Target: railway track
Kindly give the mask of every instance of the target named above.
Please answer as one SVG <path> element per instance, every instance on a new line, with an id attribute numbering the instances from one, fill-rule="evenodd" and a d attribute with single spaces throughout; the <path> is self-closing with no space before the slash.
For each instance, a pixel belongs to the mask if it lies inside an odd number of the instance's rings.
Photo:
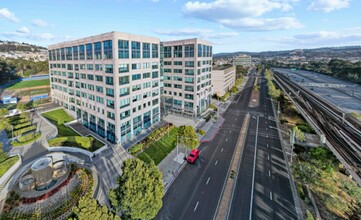
<path id="1" fill-rule="evenodd" d="M 298 105 L 312 120 L 317 128 L 319 134 L 324 134 L 327 140 L 332 146 L 346 162 L 352 170 L 349 171 L 361 186 L 361 132 L 358 126 L 356 126 L 345 117 L 345 113 L 328 102 L 309 91 L 303 88 L 297 84 L 291 81 L 284 75 L 276 71 L 274 75 L 277 83 Z"/>

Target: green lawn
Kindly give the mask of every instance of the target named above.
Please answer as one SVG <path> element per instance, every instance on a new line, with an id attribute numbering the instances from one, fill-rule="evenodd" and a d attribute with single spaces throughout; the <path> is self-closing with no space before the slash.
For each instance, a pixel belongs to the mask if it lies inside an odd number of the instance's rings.
<path id="1" fill-rule="evenodd" d="M 159 140 L 153 144 L 149 146 L 146 150 L 137 156 L 140 159 L 146 162 L 151 162 L 149 161 L 153 160 L 157 166 L 176 146 L 176 139 L 178 132 L 178 128 L 173 128 L 170 132 L 168 138 L 168 133 L 167 133 Z"/>
<path id="2" fill-rule="evenodd" d="M 60 125 L 70 121 L 74 120 L 73 118 L 66 113 L 64 109 L 59 109 L 52 111 L 41 114 L 49 120 L 56 125 Z"/>
<path id="3" fill-rule="evenodd" d="M 50 93 L 50 88 L 39 88 L 41 89 L 37 89 L 21 90 L 22 91 L 15 93 L 19 96 L 30 96 L 40 94 Z"/>
<path id="4" fill-rule="evenodd" d="M 48 85 L 50 85 L 50 80 L 48 79 L 45 79 L 41 80 L 37 80 L 25 81 L 19 82 L 9 87 L 8 89 L 17 89 L 33 87 Z"/>
<path id="5" fill-rule="evenodd" d="M 18 156 L 10 157 L 5 153 L 2 151 L 2 147 L 0 144 L 1 149 L 0 150 L 0 179 L 15 163 L 19 160 Z"/>

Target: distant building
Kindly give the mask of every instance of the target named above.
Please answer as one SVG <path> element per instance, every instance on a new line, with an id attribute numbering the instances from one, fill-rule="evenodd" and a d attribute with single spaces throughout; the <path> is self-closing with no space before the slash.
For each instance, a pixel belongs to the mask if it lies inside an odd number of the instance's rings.
<path id="1" fill-rule="evenodd" d="M 162 55 L 161 59 L 163 75 L 163 88 L 162 99 L 165 113 L 170 111 L 194 117 L 206 110 L 211 102 L 212 91 L 211 80 L 212 56 L 212 43 L 199 39 L 190 39 L 162 42 Z"/>
<path id="2" fill-rule="evenodd" d="M 252 60 L 251 56 L 245 55 L 241 55 L 237 57 L 236 57 L 233 62 L 234 67 L 235 66 L 240 65 L 244 67 L 250 67 L 252 64 Z"/>
<path id="3" fill-rule="evenodd" d="M 223 96 L 235 85 L 236 77 L 236 67 L 234 66 L 216 66 L 212 68 L 212 75 L 211 79 L 213 88 L 213 93 L 218 95 L 219 96 Z"/>
<path id="4" fill-rule="evenodd" d="M 4 96 L 2 99 L 3 104 L 13 104 L 17 103 L 17 98 L 15 97 L 8 96 Z"/>

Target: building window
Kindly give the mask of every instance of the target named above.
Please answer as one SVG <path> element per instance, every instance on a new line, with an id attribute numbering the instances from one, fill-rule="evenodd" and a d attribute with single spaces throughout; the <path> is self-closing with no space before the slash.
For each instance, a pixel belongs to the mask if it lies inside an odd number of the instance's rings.
<path id="1" fill-rule="evenodd" d="M 114 121 L 115 118 L 115 114 L 111 112 L 107 111 L 107 118 L 113 119 Z M 109 127 L 109 124 L 108 125 Z"/>
<path id="2" fill-rule="evenodd" d="M 190 94 L 185 94 L 185 98 L 188 99 L 193 100 L 194 99 L 194 95 Z"/>
<path id="3" fill-rule="evenodd" d="M 182 66 L 183 65 L 182 61 L 174 61 L 174 65 Z"/>
<path id="4" fill-rule="evenodd" d="M 172 61 L 164 61 L 164 65 L 166 66 L 167 65 L 172 65 Z"/>
<path id="5" fill-rule="evenodd" d="M 150 73 L 148 71 L 147 73 L 143 73 L 143 79 L 150 78 Z"/>
<path id="6" fill-rule="evenodd" d="M 152 44 L 152 58 L 158 58 L 159 57 L 158 50 L 158 44 Z"/>
<path id="7" fill-rule="evenodd" d="M 86 44 L 86 59 L 89 60 L 93 59 L 93 48 L 91 42 L 90 44 Z"/>
<path id="8" fill-rule="evenodd" d="M 102 67 L 104 66 L 101 64 L 95 64 L 95 70 L 97 71 L 101 71 L 104 69 Z"/>
<path id="9" fill-rule="evenodd" d="M 106 103 L 107 103 L 106 106 L 110 108 L 114 109 L 114 101 L 112 100 L 108 100 L 107 98 Z"/>
<path id="10" fill-rule="evenodd" d="M 152 72 L 152 78 L 158 78 L 158 74 L 159 76 L 158 71 L 154 71 L 156 72 Z"/>
<path id="11" fill-rule="evenodd" d="M 90 74 L 88 74 L 87 77 L 88 80 L 94 80 L 94 75 Z"/>
<path id="12" fill-rule="evenodd" d="M 113 85 L 114 84 L 113 79 L 113 77 L 108 77 L 107 75 L 106 80 L 106 84 L 109 85 Z"/>
<path id="13" fill-rule="evenodd" d="M 150 58 L 150 44 L 148 43 L 143 43 L 143 58 Z"/>
<path id="14" fill-rule="evenodd" d="M 120 97 L 124 96 L 129 95 L 130 90 L 128 86 L 127 88 L 121 88 L 119 92 L 119 97 Z"/>
<path id="15" fill-rule="evenodd" d="M 135 63 L 133 64 L 132 65 L 132 70 L 141 69 L 141 63 Z"/>
<path id="16" fill-rule="evenodd" d="M 105 73 L 113 73 L 113 65 L 111 64 L 105 64 Z"/>
<path id="17" fill-rule="evenodd" d="M 133 84 L 132 89 L 133 93 L 135 91 L 137 91 L 141 89 L 141 84 L 137 84 L 139 85 L 134 85 Z"/>
<path id="18" fill-rule="evenodd" d="M 185 86 L 185 91 L 193 92 L 194 91 L 194 87 L 192 86 Z"/>
<path id="19" fill-rule="evenodd" d="M 109 41 L 104 41 L 103 44 L 104 55 L 104 59 L 113 59 L 112 48 L 112 40 L 107 40 Z"/>
<path id="20" fill-rule="evenodd" d="M 94 70 L 94 65 L 92 64 L 87 64 L 87 70 Z"/>
<path id="21" fill-rule="evenodd" d="M 106 94 L 107 96 L 114 97 L 114 90 L 109 88 L 106 88 Z"/>
<path id="22" fill-rule="evenodd" d="M 185 61 L 185 67 L 194 67 L 194 61 Z"/>
<path id="23" fill-rule="evenodd" d="M 102 93 L 103 93 L 103 87 L 101 86 L 96 86 L 96 91 Z"/>
<path id="24" fill-rule="evenodd" d="M 78 46 L 73 46 L 73 58 L 74 60 L 78 60 Z"/>
<path id="25" fill-rule="evenodd" d="M 183 56 L 182 51 L 182 46 L 180 45 L 178 46 L 174 46 L 174 58 L 181 57 Z"/>
<path id="26" fill-rule="evenodd" d="M 158 62 L 153 62 L 152 65 L 152 69 L 158 69 L 158 64 L 159 66 Z"/>
<path id="27" fill-rule="evenodd" d="M 119 64 L 119 68 L 118 69 L 119 73 L 122 73 L 129 72 L 129 64 Z"/>
<path id="28" fill-rule="evenodd" d="M 141 50 L 140 42 L 131 41 L 133 42 L 131 42 L 132 50 L 132 58 L 140 58 L 140 48 Z"/>
<path id="29" fill-rule="evenodd" d="M 124 77 L 119 77 L 119 85 L 122 85 L 129 84 L 129 76 L 122 76 Z"/>
<path id="30" fill-rule="evenodd" d="M 101 42 L 97 42 L 95 43 L 94 44 L 94 53 L 95 59 L 102 59 L 102 55 Z"/>
<path id="31" fill-rule="evenodd" d="M 185 45 L 185 57 L 194 57 L 194 45 L 192 44 L 188 45 Z"/>
<path id="32" fill-rule="evenodd" d="M 199 44 L 198 45 L 198 57 L 202 57 L 203 53 L 203 45 Z"/>
<path id="33" fill-rule="evenodd" d="M 185 77 L 185 83 L 194 83 L 194 78 L 190 77 Z"/>
<path id="34" fill-rule="evenodd" d="M 125 98 L 127 99 L 120 100 L 120 109 L 121 109 L 130 105 L 130 98 Z"/>
<path id="35" fill-rule="evenodd" d="M 120 115 L 120 119 L 124 119 L 130 116 L 130 110 L 129 110 L 122 112 Z"/>
<path id="36" fill-rule="evenodd" d="M 171 54 L 172 56 L 171 50 L 171 46 L 165 46 L 164 49 L 164 58 L 171 58 L 172 57 Z"/>
<path id="37" fill-rule="evenodd" d="M 66 50 L 66 60 L 72 60 L 72 47 L 67 47 Z"/>
<path id="38" fill-rule="evenodd" d="M 129 41 L 122 40 L 118 40 L 118 58 L 121 59 L 129 59 Z"/>
<path id="39" fill-rule="evenodd" d="M 133 74 L 132 77 L 132 81 L 139 80 L 141 79 L 141 74 Z"/>
<path id="40" fill-rule="evenodd" d="M 174 69 L 174 73 L 182 73 L 182 69 Z"/>
<path id="41" fill-rule="evenodd" d="M 185 75 L 194 75 L 194 70 L 192 69 L 185 69 Z"/>
<path id="42" fill-rule="evenodd" d="M 65 60 L 65 49 L 63 48 L 59 49 L 61 50 L 61 60 Z"/>
<path id="43" fill-rule="evenodd" d="M 103 76 L 95 75 L 96 81 L 101 82 L 103 82 Z"/>
<path id="44" fill-rule="evenodd" d="M 85 58 L 85 49 L 84 45 L 80 45 L 79 48 L 79 56 L 80 60 L 84 60 Z"/>

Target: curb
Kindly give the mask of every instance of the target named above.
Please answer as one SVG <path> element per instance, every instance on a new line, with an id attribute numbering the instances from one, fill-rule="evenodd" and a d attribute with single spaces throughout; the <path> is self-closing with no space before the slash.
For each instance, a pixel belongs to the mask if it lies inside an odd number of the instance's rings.
<path id="1" fill-rule="evenodd" d="M 175 174 L 171 179 L 165 186 L 164 190 L 165 194 L 169 189 L 175 180 L 184 168 L 186 164 L 186 159 L 181 165 L 178 170 L 177 170 Z"/>
<path id="2" fill-rule="evenodd" d="M 206 143 L 211 142 L 219 131 L 223 124 L 225 120 L 223 117 L 223 116 L 221 117 L 222 121 L 215 132 L 214 133 L 211 137 L 211 138 L 200 141 L 200 143 Z"/>

